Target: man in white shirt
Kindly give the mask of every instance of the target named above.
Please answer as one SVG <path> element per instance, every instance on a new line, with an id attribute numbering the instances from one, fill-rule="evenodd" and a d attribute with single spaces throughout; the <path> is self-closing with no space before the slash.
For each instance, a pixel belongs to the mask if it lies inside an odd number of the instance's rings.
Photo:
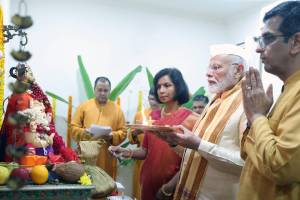
<path id="1" fill-rule="evenodd" d="M 171 144 L 177 144 L 186 148 L 183 158 L 179 179 L 173 182 L 177 182 L 176 189 L 174 195 L 174 200 L 191 200 L 195 199 L 208 200 L 230 200 L 235 199 L 238 191 L 240 173 L 244 163 L 240 156 L 240 129 L 245 128 L 240 124 L 243 111 L 241 89 L 241 82 L 246 64 L 245 59 L 246 55 L 243 49 L 237 46 L 225 44 L 227 45 L 217 45 L 213 47 L 207 74 L 207 78 L 210 92 L 216 94 L 212 101 L 208 105 L 203 112 L 204 112 L 194 126 L 193 133 L 183 127 L 178 127 L 181 129 L 181 133 L 168 134 L 168 136 L 160 136 Z M 171 194 L 174 190 L 174 186 L 170 185 L 164 187 L 164 193 Z"/>

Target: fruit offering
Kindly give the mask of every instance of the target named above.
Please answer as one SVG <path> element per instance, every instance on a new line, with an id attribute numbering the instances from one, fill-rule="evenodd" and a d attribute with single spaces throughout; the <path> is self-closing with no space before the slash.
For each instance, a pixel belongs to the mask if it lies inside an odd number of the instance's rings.
<path id="1" fill-rule="evenodd" d="M 0 167 L 0 185 L 1 185 L 5 184 L 7 180 L 9 177 L 10 172 L 9 172 L 8 168 L 1 166 Z"/>
<path id="2" fill-rule="evenodd" d="M 47 169 L 44 165 L 37 165 L 32 168 L 31 174 L 31 178 L 34 183 L 37 184 L 41 185 L 42 184 L 46 183 L 48 179 L 49 173 Z"/>
<path id="3" fill-rule="evenodd" d="M 15 190 L 20 188 L 26 184 L 26 182 L 30 180 L 29 171 L 25 168 L 16 168 L 12 170 L 9 178 L 7 182 L 7 186 Z"/>

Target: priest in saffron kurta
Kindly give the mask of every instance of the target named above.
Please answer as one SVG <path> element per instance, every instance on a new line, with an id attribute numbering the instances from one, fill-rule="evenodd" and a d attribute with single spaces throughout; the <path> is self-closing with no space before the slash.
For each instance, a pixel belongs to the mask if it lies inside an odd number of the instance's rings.
<path id="1" fill-rule="evenodd" d="M 72 126 L 72 135 L 74 140 L 77 141 L 89 139 L 89 137 L 92 135 L 85 130 L 93 124 L 106 126 L 110 126 L 112 129 L 112 133 L 108 136 L 103 137 L 105 138 L 98 138 L 94 137 L 93 140 L 101 139 L 105 139 L 106 143 L 101 148 L 100 153 L 97 160 L 97 165 L 103 169 L 111 176 L 115 179 L 116 177 L 117 163 L 116 159 L 109 154 L 107 149 L 109 145 L 117 145 L 121 143 L 126 138 L 125 125 L 125 121 L 123 113 L 120 108 L 112 101 L 108 100 L 108 96 L 110 91 L 110 84 L 109 80 L 105 77 L 100 77 L 96 79 L 94 89 L 96 98 L 87 101 L 80 105 L 77 109 L 74 115 L 71 126 Z"/>
<path id="2" fill-rule="evenodd" d="M 258 40 L 259 43 L 256 50 L 262 59 L 266 71 L 275 75 L 285 83 L 281 94 L 273 106 L 273 99 L 272 86 L 265 91 L 258 70 L 251 68 L 246 75 L 246 80 L 242 83 L 244 109 L 250 126 L 249 131 L 244 134 L 243 156 L 245 159 L 245 166 L 242 172 L 240 184 L 240 191 L 238 196 L 240 200 L 300 200 L 300 175 L 299 171 L 300 167 L 300 28 L 300 1 L 289 1 L 280 4 L 267 12 L 264 18 L 264 25 L 262 29 L 262 35 Z"/>

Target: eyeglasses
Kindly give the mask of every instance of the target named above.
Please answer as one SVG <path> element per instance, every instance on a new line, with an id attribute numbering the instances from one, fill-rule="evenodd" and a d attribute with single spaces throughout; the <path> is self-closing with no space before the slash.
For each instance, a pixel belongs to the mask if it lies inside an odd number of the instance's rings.
<path id="1" fill-rule="evenodd" d="M 287 37 L 284 35 L 276 35 L 270 34 L 266 34 L 258 37 L 254 37 L 254 41 L 258 43 L 260 47 L 264 48 L 265 47 L 270 44 L 276 40 L 276 38 L 281 37 Z"/>
<path id="2" fill-rule="evenodd" d="M 224 69 L 224 66 L 220 65 L 211 65 L 213 66 L 209 66 L 208 69 L 210 71 L 214 71 L 215 72 L 220 71 Z M 229 65 L 240 65 L 237 63 L 232 63 Z"/>

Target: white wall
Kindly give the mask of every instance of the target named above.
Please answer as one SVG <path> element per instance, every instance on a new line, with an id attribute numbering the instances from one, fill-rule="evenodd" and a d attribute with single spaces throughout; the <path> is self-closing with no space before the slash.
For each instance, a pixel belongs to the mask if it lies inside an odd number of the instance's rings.
<path id="1" fill-rule="evenodd" d="M 208 46 L 214 43 L 223 42 L 227 35 L 223 25 L 205 18 L 178 14 L 164 10 L 159 10 L 123 1 L 95 0 L 82 1 L 78 0 L 48 1 L 27 0 L 29 12 L 34 21 L 34 26 L 28 29 L 29 43 L 27 49 L 31 51 L 33 55 L 29 62 L 38 81 L 44 89 L 54 92 L 65 98 L 70 95 L 74 97 L 74 104 L 77 105 L 85 99 L 79 87 L 77 55 L 82 55 L 84 63 L 92 81 L 99 75 L 109 76 L 113 86 L 131 70 L 138 65 L 148 66 L 153 74 L 164 67 L 178 67 L 184 75 L 192 93 L 201 85 L 206 86 L 204 71 L 207 65 L 208 55 Z M 134 112 L 136 111 L 137 91 L 141 89 L 144 93 L 148 93 L 148 83 L 143 71 L 121 97 L 121 104 L 130 121 Z M 57 106 L 59 115 L 66 115 L 66 107 L 63 103 Z M 17 11 L 17 0 L 11 0 L 11 16 Z M 17 63 L 9 58 L 6 63 L 8 68 Z M 129 105 L 129 112 L 125 111 Z"/>
<path id="2" fill-rule="evenodd" d="M 34 21 L 34 25 L 26 31 L 29 37 L 29 43 L 27 49 L 34 55 L 29 61 L 37 80 L 44 90 L 52 91 L 67 99 L 69 95 L 73 96 L 75 106 L 86 99 L 81 87 L 78 72 L 77 55 L 82 55 L 83 60 L 92 81 L 98 76 L 108 76 L 114 86 L 131 70 L 138 65 L 147 66 L 154 74 L 159 70 L 165 67 L 176 67 L 181 70 L 192 92 L 200 86 L 206 86 L 205 72 L 208 62 L 208 48 L 210 44 L 225 43 L 240 43 L 249 35 L 257 35 L 258 31 L 257 24 L 260 8 L 256 8 L 226 17 L 224 21 L 217 21 L 192 14 L 175 12 L 170 10 L 142 5 L 125 0 L 63 0 L 42 1 L 34 0 L 27 0 L 29 12 Z M 137 106 L 137 90 L 143 90 L 146 103 L 148 88 L 148 83 L 144 70 L 136 78 L 129 87 L 121 96 L 121 103 L 127 120 L 131 121 Z M 6 45 L 7 58 L 6 63 L 6 70 L 17 64 L 8 54 L 12 48 L 18 48 L 18 40 Z M 11 0 L 8 6 L 8 0 L 0 0 L 1 3 L 6 2 L 7 13 L 16 14 L 18 0 Z M 119 177 L 122 183 L 126 182 L 127 194 L 130 194 L 131 186 L 127 170 L 124 176 Z M 67 108 L 65 104 L 57 102 L 57 115 L 66 116 Z M 63 136 L 66 126 L 57 124 Z M 6 82 L 14 80 L 10 78 Z M 6 96 L 10 93 L 6 91 Z"/>
<path id="3" fill-rule="evenodd" d="M 172 11 L 130 3 L 130 1 L 90 0 L 83 1 L 79 0 L 57 0 L 47 1 L 27 0 L 29 12 L 34 21 L 34 25 L 26 31 L 29 38 L 29 43 L 27 49 L 34 55 L 29 61 L 37 80 L 44 90 L 49 90 L 65 98 L 72 95 L 75 106 L 86 99 L 81 86 L 78 72 L 77 55 L 82 55 L 83 61 L 92 81 L 99 75 L 109 76 L 114 87 L 130 70 L 140 65 L 149 67 L 153 74 L 165 67 L 176 67 L 181 70 L 192 92 L 200 86 L 206 86 L 205 72 L 208 61 L 208 45 L 225 41 L 227 36 L 224 26 L 220 23 L 199 16 L 183 14 Z M 128 121 L 132 120 L 137 108 L 138 90 L 143 90 L 145 103 L 148 91 L 148 83 L 146 74 L 143 70 L 136 78 L 128 88 L 121 96 L 121 106 Z M 131 189 L 131 167 L 120 167 L 118 179 L 121 183 L 126 184 L 126 194 L 130 195 Z M 57 102 L 57 115 L 66 116 L 67 112 L 67 105 Z M 61 117 L 58 124 L 56 123 L 59 133 L 64 136 L 66 127 Z M 11 0 L 11 15 L 16 13 L 18 0 Z M 16 64 L 8 54 L 6 65 L 7 70 Z M 12 47 L 18 48 L 18 41 L 16 40 L 7 45 L 9 53 Z M 10 94 L 6 90 L 6 95 Z"/>
<path id="4" fill-rule="evenodd" d="M 265 13 L 278 3 L 283 1 L 273 1 L 273 2 L 266 4 L 262 7 L 256 7 L 233 16 L 234 20 L 227 20 L 226 24 L 230 27 L 229 32 L 230 37 L 229 40 L 234 43 L 238 43 L 244 41 L 247 37 L 247 47 L 249 52 L 251 52 L 250 60 L 249 65 L 257 68 L 261 68 L 262 72 L 262 78 L 265 89 L 267 88 L 269 84 L 273 84 L 274 97 L 277 98 L 281 91 L 282 81 L 274 75 L 268 73 L 263 69 L 263 65 L 260 63 L 259 56 L 255 51 L 257 43 L 256 45 L 252 39 L 254 35 L 255 36 L 260 35 L 260 29 L 263 24 L 262 19 Z"/>

